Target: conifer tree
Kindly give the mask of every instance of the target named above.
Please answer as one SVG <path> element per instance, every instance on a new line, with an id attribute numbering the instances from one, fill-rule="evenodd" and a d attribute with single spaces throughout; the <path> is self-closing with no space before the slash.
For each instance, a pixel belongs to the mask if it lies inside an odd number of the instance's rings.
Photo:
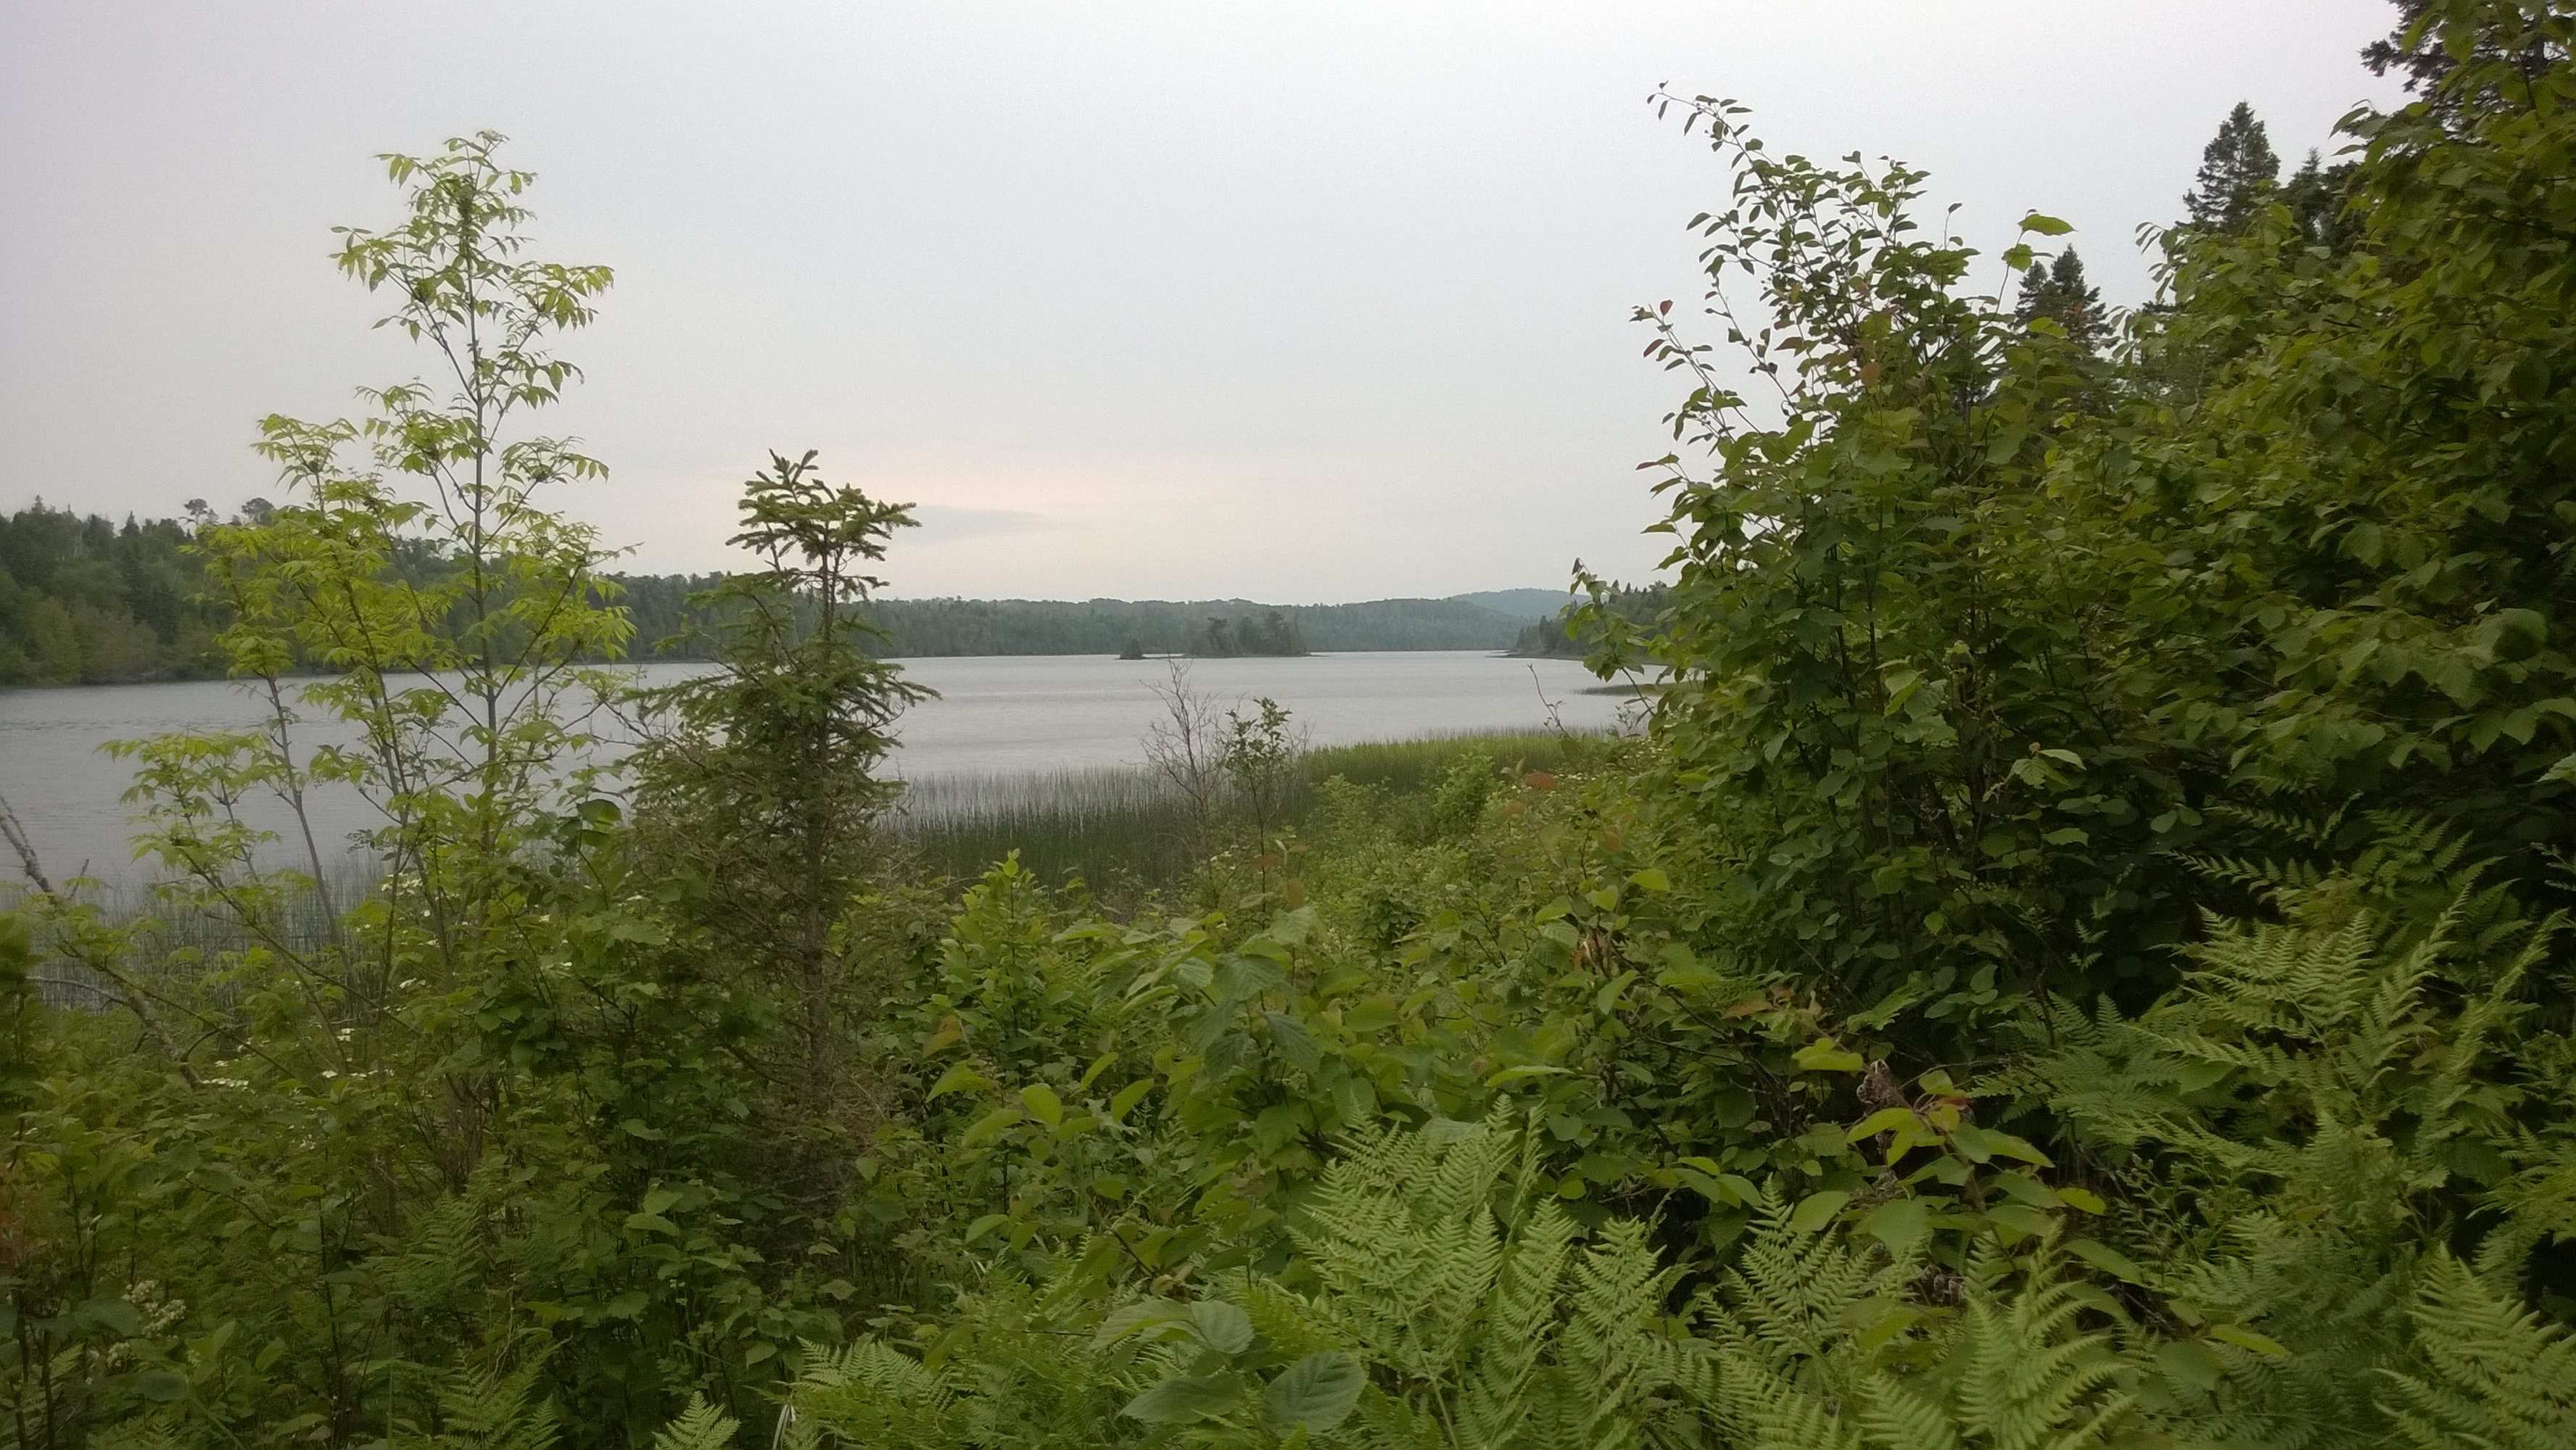
<path id="1" fill-rule="evenodd" d="M 2269 143 L 2266 129 L 2247 103 L 2238 102 L 2205 150 L 2194 188 L 2184 197 L 2191 229 L 2237 232 L 2278 186 L 2279 160 Z"/>
<path id="2" fill-rule="evenodd" d="M 2563 65 L 2570 57 L 2563 27 L 2563 9 L 2539 6 L 2503 25 L 2490 16 L 2486 25 L 2474 26 L 2435 10 L 2431 0 L 2392 0 L 2401 15 L 2390 35 L 2363 48 L 2360 58 L 2375 75 L 2402 74 L 2406 89 L 2449 125 L 2465 119 L 2460 96 L 2445 93 L 2444 82 L 2468 57 L 2483 65 L 2508 67 L 2525 90 L 2553 65 Z"/>
<path id="3" fill-rule="evenodd" d="M 2362 236 L 2362 220 L 2351 208 L 2355 167 L 2349 162 L 2327 167 L 2313 147 L 2301 167 L 2281 188 L 2280 199 L 2288 207 L 2301 232 L 2311 244 L 2322 246 L 2339 255 L 2349 250 Z"/>
<path id="4" fill-rule="evenodd" d="M 2107 321 L 2098 288 L 2088 285 L 2078 253 L 2071 246 L 2060 253 L 2049 265 L 2034 263 L 2022 278 L 2015 316 L 2025 325 L 2042 316 L 2055 320 L 2071 339 L 2088 348 L 2099 346 L 2107 331 Z"/>

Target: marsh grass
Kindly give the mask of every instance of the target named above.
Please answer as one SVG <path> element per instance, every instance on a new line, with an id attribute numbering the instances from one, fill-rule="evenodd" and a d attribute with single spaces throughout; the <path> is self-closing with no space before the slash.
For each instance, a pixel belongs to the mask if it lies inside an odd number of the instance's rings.
<path id="1" fill-rule="evenodd" d="M 262 928 L 253 930 L 229 912 L 142 884 L 80 880 L 60 883 L 70 905 L 90 909 L 99 925 L 130 933 L 129 966 L 148 978 L 157 972 L 190 975 L 226 954 L 261 948 L 300 952 L 313 950 L 330 941 L 338 927 L 337 917 L 375 892 L 379 878 L 369 859 L 353 854 L 331 866 L 326 883 L 331 909 L 326 911 L 322 897 L 308 891 L 287 891 L 264 903 Z M 38 981 L 41 997 L 54 1006 L 98 1006 L 112 998 L 95 974 L 75 960 L 51 958 Z M 18 906 L 30 895 L 24 888 L 0 885 L 0 911 Z"/>
<path id="2" fill-rule="evenodd" d="M 1510 734 L 1465 734 L 1331 747 L 1309 751 L 1304 760 L 1304 779 L 1307 785 L 1338 775 L 1358 785 L 1382 786 L 1400 794 L 1434 786 L 1458 761 L 1478 754 L 1492 759 L 1499 767 L 1557 772 L 1572 768 L 1603 747 L 1606 737 L 1580 733 L 1537 732 Z"/>
<path id="3" fill-rule="evenodd" d="M 1174 788 L 1141 766 L 1089 770 L 940 776 L 909 784 L 888 828 L 927 869 L 957 881 L 972 881 L 1014 849 L 1026 867 L 1050 883 L 1078 876 L 1107 904 L 1133 903 L 1151 892 L 1178 887 L 1198 865 L 1188 805 Z M 1303 819 L 1317 783 L 1334 775 L 1401 794 L 1430 788 L 1459 760 L 1481 755 L 1502 766 L 1560 772 L 1603 743 L 1595 736 L 1536 734 L 1468 734 L 1314 749 L 1305 754 L 1287 805 L 1291 824 Z"/>
<path id="4" fill-rule="evenodd" d="M 1179 880 L 1191 868 L 1191 825 L 1187 806 L 1168 784 L 1139 767 L 1038 772 L 944 775 L 909 784 L 887 827 L 927 869 L 954 880 L 971 881 L 1016 849 L 1024 866 L 1049 883 L 1077 875 L 1101 895 L 1126 897 Z"/>
<path id="5" fill-rule="evenodd" d="M 1184 884 L 1201 864 L 1187 804 L 1169 783 L 1136 766 L 1079 770 L 941 775 L 910 783 L 884 829 L 926 870 L 957 883 L 973 882 L 1014 849 L 1027 869 L 1051 884 L 1079 878 L 1107 908 L 1125 909 Z M 1501 768 L 1562 772 L 1603 749 L 1604 738 L 1580 734 L 1530 733 L 1443 736 L 1313 749 L 1304 754 L 1286 805 L 1292 827 L 1306 819 L 1318 783 L 1335 775 L 1401 796 L 1430 789 L 1459 761 L 1482 756 Z M 84 889 L 104 921 L 138 927 L 138 957 L 162 961 L 205 961 L 261 943 L 225 914 L 165 901 L 148 887 L 101 885 Z M 279 902 L 278 931 L 285 944 L 301 949 L 327 939 L 334 926 L 315 897 L 305 896 Z M 351 857 L 329 882 L 331 899 L 343 911 L 375 889 L 375 878 L 361 858 Z M 96 996 L 90 984 L 66 980 L 46 990 L 66 1003 Z"/>

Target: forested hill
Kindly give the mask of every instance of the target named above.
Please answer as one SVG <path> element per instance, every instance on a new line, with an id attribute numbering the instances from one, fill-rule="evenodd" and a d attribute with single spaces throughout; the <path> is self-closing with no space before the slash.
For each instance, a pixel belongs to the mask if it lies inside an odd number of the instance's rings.
<path id="1" fill-rule="evenodd" d="M 1507 649 L 1538 615 L 1509 613 L 1459 599 L 1390 599 L 1340 605 L 1274 606 L 1245 600 L 1177 601 L 1096 599 L 1084 601 L 929 599 L 876 601 L 867 612 L 891 636 L 881 652 L 888 657 L 1037 654 L 1282 654 L 1349 651 Z M 655 621 L 680 622 L 682 580 L 629 579 L 627 602 L 644 636 Z M 671 652 L 689 658 L 707 647 L 701 640 Z"/>
<path id="2" fill-rule="evenodd" d="M 0 519 L 0 687 L 219 677 L 224 671 L 214 642 L 220 619 L 203 601 L 208 582 L 189 544 L 210 511 L 189 520 L 114 521 L 36 502 Z M 890 636 L 882 651 L 887 657 L 1024 654 L 1290 654 L 1318 651 L 1504 649 L 1562 598 L 1549 590 L 1511 590 L 1441 599 L 1392 599 L 1340 605 L 1272 606 L 1239 599 L 1200 601 L 883 600 L 869 609 Z M 686 601 L 720 576 L 615 576 L 635 626 L 632 654 L 638 658 L 688 659 L 711 656 L 714 643 Z M 255 500 L 244 509 L 264 513 L 269 505 Z"/>

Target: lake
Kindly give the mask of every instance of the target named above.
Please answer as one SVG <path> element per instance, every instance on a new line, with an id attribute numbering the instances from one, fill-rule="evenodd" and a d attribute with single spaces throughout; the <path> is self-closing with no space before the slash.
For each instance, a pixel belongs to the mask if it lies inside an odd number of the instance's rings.
<path id="1" fill-rule="evenodd" d="M 1598 682 L 1571 661 L 1512 659 L 1484 652 L 1376 652 L 1279 659 L 1214 659 L 1189 662 L 1189 687 L 1226 705 L 1264 695 L 1288 708 L 1311 744 L 1320 746 L 1460 733 L 1540 730 L 1555 719 L 1571 730 L 1600 730 L 1617 724 L 1621 698 L 1584 693 Z M 1051 772 L 1142 763 L 1144 736 L 1165 710 L 1154 689 L 1170 681 L 1167 664 L 1076 656 L 926 658 L 900 661 L 908 678 L 941 692 L 904 715 L 893 769 L 907 779 Z M 259 713 L 230 682 L 187 682 L 0 692 L 0 784 L 50 873 L 60 878 L 84 870 L 110 882 L 139 880 L 143 869 L 129 862 L 129 766 L 98 751 L 109 740 L 250 724 Z M 338 838 L 374 823 L 363 802 L 347 796 L 316 806 L 316 829 Z M 653 664 L 639 671 L 649 683 L 681 678 L 702 666 Z M 15 860 L 0 859 L 0 879 L 16 879 Z"/>

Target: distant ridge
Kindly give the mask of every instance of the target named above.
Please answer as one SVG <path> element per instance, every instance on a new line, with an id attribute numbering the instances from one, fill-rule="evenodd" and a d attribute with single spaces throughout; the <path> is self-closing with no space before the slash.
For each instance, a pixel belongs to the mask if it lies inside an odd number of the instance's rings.
<path id="1" fill-rule="evenodd" d="M 1450 601 L 1474 604 L 1525 620 L 1553 617 L 1572 597 L 1567 589 L 1520 588 L 1467 593 L 1447 596 Z"/>
<path id="2" fill-rule="evenodd" d="M 888 658 L 997 655 L 1176 654 L 1203 649 L 1213 621 L 1224 622 L 1216 636 L 1289 638 L 1300 647 L 1285 652 L 1365 652 L 1415 650 L 1510 650 L 1528 626 L 1552 613 L 1564 600 L 1551 590 L 1499 590 L 1447 598 L 1397 598 L 1336 605 L 1272 605 L 1244 599 L 1193 600 L 880 599 L 867 607 L 869 619 L 889 636 L 879 653 Z M 682 576 L 625 576 L 622 602 L 633 613 L 638 640 L 655 641 L 691 634 L 686 594 L 713 581 Z M 711 643 L 702 632 L 685 644 L 656 652 L 662 658 L 702 657 Z"/>

